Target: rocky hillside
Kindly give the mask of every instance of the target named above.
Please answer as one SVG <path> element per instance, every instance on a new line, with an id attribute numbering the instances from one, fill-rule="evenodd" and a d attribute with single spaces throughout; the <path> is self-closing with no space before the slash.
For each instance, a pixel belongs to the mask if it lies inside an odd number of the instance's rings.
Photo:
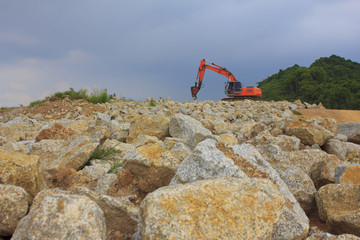
<path id="1" fill-rule="evenodd" d="M 317 117 L 303 120 L 296 110 L 303 107 L 303 103 L 250 101 L 228 102 L 186 102 L 182 103 L 164 99 L 135 102 L 115 100 L 110 103 L 98 105 L 64 99 L 59 101 L 48 101 L 31 108 L 4 109 L 0 111 L 0 239 L 233 239 L 360 239 L 360 123 L 338 123 L 332 119 Z"/>

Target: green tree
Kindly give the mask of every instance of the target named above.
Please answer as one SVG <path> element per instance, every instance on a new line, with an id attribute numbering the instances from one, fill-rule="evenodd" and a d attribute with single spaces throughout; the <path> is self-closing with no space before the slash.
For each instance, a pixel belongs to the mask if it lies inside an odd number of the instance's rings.
<path id="1" fill-rule="evenodd" d="M 258 87 L 262 89 L 263 93 L 263 99 L 268 100 L 286 100 L 293 101 L 299 99 L 306 102 L 313 103 L 322 103 L 326 108 L 343 109 L 360 109 L 360 64 L 335 55 L 319 58 L 312 64 L 308 68 L 295 65 L 284 70 L 279 70 L 279 72 L 269 77 L 258 83 Z"/>

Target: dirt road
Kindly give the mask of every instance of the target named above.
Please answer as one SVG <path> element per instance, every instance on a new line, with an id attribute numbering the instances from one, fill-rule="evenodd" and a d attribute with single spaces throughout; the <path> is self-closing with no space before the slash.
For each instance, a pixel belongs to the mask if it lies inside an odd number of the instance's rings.
<path id="1" fill-rule="evenodd" d="M 360 110 L 342 110 L 322 109 L 297 109 L 302 115 L 302 116 L 306 119 L 310 118 L 314 116 L 318 116 L 326 118 L 331 118 L 336 119 L 338 123 L 345 122 L 360 122 Z"/>

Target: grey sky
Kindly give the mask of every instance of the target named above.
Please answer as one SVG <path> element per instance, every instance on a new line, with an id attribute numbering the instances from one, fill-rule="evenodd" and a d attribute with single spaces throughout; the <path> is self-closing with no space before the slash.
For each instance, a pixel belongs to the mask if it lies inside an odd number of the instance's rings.
<path id="1" fill-rule="evenodd" d="M 190 87 L 194 84 L 200 60 L 205 58 L 229 69 L 245 85 L 253 85 L 278 71 L 296 64 L 307 66 L 320 57 L 327 57 L 334 54 L 360 63 L 360 0 L 305 0 L 301 1 L 285 0 L 247 0 L 243 1 L 187 0 L 180 1 L 158 0 L 125 1 L 119 0 L 78 0 L 74 1 L 22 0 L 0 0 L 0 106 L 15 106 L 43 98 L 53 92 L 68 90 L 70 86 L 77 90 L 81 88 L 107 88 L 110 93 L 138 100 L 162 96 L 181 101 L 191 100 Z M 218 100 L 224 97 L 223 87 L 226 78 L 214 72 L 206 71 L 204 79 L 205 88 L 198 93 L 198 100 Z"/>

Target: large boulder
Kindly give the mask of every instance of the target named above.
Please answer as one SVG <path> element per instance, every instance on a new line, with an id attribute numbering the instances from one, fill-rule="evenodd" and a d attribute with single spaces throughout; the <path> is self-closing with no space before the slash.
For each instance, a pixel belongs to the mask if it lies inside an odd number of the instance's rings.
<path id="1" fill-rule="evenodd" d="M 28 211 L 30 200 L 30 196 L 23 188 L 11 185 L 6 185 L 0 184 L 0 236 L 8 236 L 13 234 L 17 225 L 21 219 L 25 216 Z"/>
<path id="2" fill-rule="evenodd" d="M 318 233 L 310 234 L 312 235 L 304 240 L 360 240 L 360 238 L 355 236 L 356 235 L 348 234 L 335 235 L 328 233 L 327 233 L 321 232 L 323 233 Z"/>
<path id="3" fill-rule="evenodd" d="M 281 134 L 276 136 L 272 136 L 268 131 L 263 131 L 254 138 L 250 143 L 256 146 L 259 145 L 268 144 L 272 144 L 278 146 L 283 151 L 296 151 L 300 149 L 300 141 L 297 137 L 284 135 Z"/>
<path id="4" fill-rule="evenodd" d="M 278 223 L 287 221 L 286 201 L 276 186 L 270 180 L 260 179 L 219 178 L 215 179 L 198 181 L 184 185 L 180 184 L 161 188 L 148 195 L 141 204 L 141 218 L 137 233 L 133 239 L 304 239 L 308 232 L 293 228 L 291 224 L 286 226 Z M 280 224 L 287 229 L 279 228 Z"/>
<path id="5" fill-rule="evenodd" d="M 41 174 L 40 167 L 40 160 L 38 156 L 34 155 L 25 155 L 12 152 L 5 152 L 0 149 L 0 183 L 13 185 L 22 187 L 29 193 L 32 199 L 40 191 L 45 188 L 44 180 Z"/>
<path id="6" fill-rule="evenodd" d="M 241 171 L 239 167 L 235 165 L 233 160 L 225 156 L 225 154 L 219 150 L 216 146 L 217 142 L 212 139 L 206 139 L 198 144 L 195 148 L 192 154 L 183 161 L 179 166 L 177 170 L 175 175 L 171 181 L 171 184 L 188 183 L 200 180 L 207 179 L 217 178 L 222 177 L 230 177 L 245 178 L 247 177 L 245 173 Z"/>
<path id="7" fill-rule="evenodd" d="M 343 134 L 343 135 L 347 136 L 348 140 L 349 141 L 358 144 L 360 144 L 360 123 L 358 122 L 353 122 L 351 123 L 339 123 L 338 126 L 339 133 Z"/>
<path id="8" fill-rule="evenodd" d="M 13 240 L 22 239 L 106 239 L 106 228 L 104 214 L 100 207 L 96 203 L 85 196 L 71 195 L 63 191 L 55 189 L 56 190 L 48 190 L 40 192 L 35 198 L 28 215 L 21 219 L 12 237 Z"/>
<path id="9" fill-rule="evenodd" d="M 39 132 L 42 127 L 42 124 L 36 120 L 30 118 L 26 116 L 19 116 L 5 123 L 0 123 L 0 135 L 9 141 L 33 140 L 35 139 Z"/>
<path id="10" fill-rule="evenodd" d="M 127 141 L 128 142 L 130 142 L 139 135 L 145 135 L 154 136 L 162 140 L 166 137 L 170 136 L 169 135 L 169 124 L 170 120 L 168 117 L 161 115 L 140 115 L 135 117 L 132 121 L 130 125 L 129 131 L 129 135 Z"/>
<path id="11" fill-rule="evenodd" d="M 78 171 L 71 168 L 65 168 L 61 170 L 55 175 L 55 179 L 53 187 L 60 188 L 64 190 L 70 190 L 80 186 L 88 188 L 92 190 L 96 190 L 98 186 L 98 182 L 104 177 L 106 176 L 108 172 L 112 167 L 110 163 L 95 163 L 91 165 L 85 166 L 82 170 Z M 105 185 L 102 186 L 106 187 Z"/>
<path id="12" fill-rule="evenodd" d="M 181 163 L 171 183 L 172 184 L 180 184 L 189 183 L 204 179 L 214 179 L 222 177 L 234 177 L 242 179 L 252 178 L 253 179 L 258 178 L 271 180 L 278 188 L 288 203 L 287 215 L 289 217 L 286 222 L 279 222 L 279 229 L 283 229 L 290 225 L 299 230 L 306 232 L 308 229 L 308 219 L 298 203 L 277 172 L 264 160 L 259 152 L 252 145 L 248 144 L 234 145 L 230 148 L 221 143 L 217 143 L 211 139 L 207 139 L 197 145 L 192 155 L 191 155 Z M 288 232 L 283 234 L 287 235 L 292 233 Z"/>
<path id="13" fill-rule="evenodd" d="M 109 129 L 110 133 L 109 139 L 115 139 L 122 142 L 125 142 L 129 134 L 129 131 L 130 123 L 125 122 L 121 122 L 121 123 L 116 120 L 112 119 L 112 117 L 107 113 L 97 113 L 96 120 L 96 125 L 99 126 L 103 126 Z"/>
<path id="14" fill-rule="evenodd" d="M 38 142 L 45 139 L 62 140 L 66 140 L 76 133 L 72 128 L 66 127 L 62 124 L 58 122 L 56 122 L 51 126 L 47 128 L 42 129 L 39 133 L 36 138 L 36 142 Z"/>
<path id="15" fill-rule="evenodd" d="M 40 141 L 33 144 L 30 153 L 32 155 L 40 156 L 38 157 L 42 160 L 40 162 L 41 168 L 42 168 L 58 158 L 66 143 L 66 140 L 65 140 L 44 139 Z"/>
<path id="16" fill-rule="evenodd" d="M 253 138 L 266 129 L 266 125 L 265 124 L 256 122 L 249 121 L 247 122 L 243 122 L 235 124 L 232 124 L 232 132 L 237 135 L 237 137 L 240 142 L 244 142 L 248 140 Z"/>
<path id="17" fill-rule="evenodd" d="M 309 123 L 306 123 L 297 121 L 293 121 L 288 123 L 285 129 L 285 134 L 290 136 L 293 135 L 301 140 L 302 143 L 306 145 L 312 145 L 316 144 L 320 146 L 324 145 L 327 140 L 331 137 L 334 137 L 332 136 L 328 136 L 327 132 L 324 128 L 319 126 L 315 126 Z"/>
<path id="18" fill-rule="evenodd" d="M 331 231 L 338 234 L 345 233 L 350 233 L 360 237 L 360 185 L 348 184 L 329 184 L 320 188 L 316 195 L 316 202 L 318 207 L 320 219 L 325 222 Z"/>
<path id="19" fill-rule="evenodd" d="M 198 121 L 191 117 L 186 115 L 179 114 L 172 117 L 170 121 L 169 128 L 169 132 L 171 137 L 182 139 L 184 139 L 187 141 L 185 142 L 192 150 L 196 145 L 196 144 L 202 141 L 210 136 L 212 136 L 212 133 L 207 129 Z"/>
<path id="20" fill-rule="evenodd" d="M 307 213 L 309 213 L 315 205 L 315 197 L 316 189 L 310 177 L 302 171 L 296 167 L 291 167 L 285 169 L 281 171 L 278 171 L 281 177 L 288 187 L 291 192 L 294 196 L 300 205 L 303 210 Z"/>
<path id="21" fill-rule="evenodd" d="M 211 131 L 214 134 L 218 135 L 226 133 L 230 131 L 231 127 L 230 125 L 221 119 L 218 118 L 213 120 L 208 117 L 204 119 L 201 119 L 200 121 L 204 127 Z"/>
<path id="22" fill-rule="evenodd" d="M 289 153 L 288 156 L 291 165 L 295 166 L 304 171 L 311 178 L 315 185 L 317 189 L 326 184 L 335 182 L 335 172 L 336 166 L 342 163 L 335 155 L 329 154 L 321 150 L 313 149 L 308 149 L 310 150 L 294 151 Z"/>
<path id="23" fill-rule="evenodd" d="M 185 159 L 189 156 L 192 152 L 186 145 L 180 142 L 176 143 L 169 149 L 170 150 L 164 152 L 164 154 L 163 158 L 168 160 L 168 164 L 167 164 L 171 169 L 176 171 L 179 165 Z"/>
<path id="24" fill-rule="evenodd" d="M 34 146 L 35 141 L 33 140 L 25 140 L 21 141 L 11 141 L 4 144 L 0 146 L 0 149 L 5 151 L 8 152 L 14 152 L 18 153 L 25 154 L 25 155 L 30 154 L 33 144 Z"/>
<path id="25" fill-rule="evenodd" d="M 351 161 L 355 159 L 360 159 L 360 145 L 349 142 L 345 142 L 335 139 L 331 139 L 325 144 L 324 148 L 327 153 L 334 154 L 341 160 L 344 161 Z"/>
<path id="26" fill-rule="evenodd" d="M 77 170 L 85 165 L 88 161 L 91 155 L 100 144 L 106 140 L 109 136 L 109 131 L 106 127 L 100 126 L 94 126 L 87 129 L 87 131 L 81 134 L 77 134 L 71 137 L 71 138 L 64 142 L 62 146 L 55 149 L 51 154 L 52 158 L 48 158 L 42 159 L 42 163 L 44 176 L 47 186 L 52 186 L 55 182 L 55 175 L 63 169 L 67 168 L 71 168 Z"/>
<path id="27" fill-rule="evenodd" d="M 307 120 L 309 122 L 314 126 L 321 127 L 325 129 L 325 134 L 327 139 L 336 136 L 338 133 L 338 127 L 337 122 L 335 119 L 329 118 L 324 118 L 317 116 Z"/>
<path id="28" fill-rule="evenodd" d="M 344 147 L 344 142 L 336 139 L 329 139 L 326 143 L 324 147 L 324 149 L 327 153 L 331 154 L 335 154 L 340 160 L 345 161 L 346 159 L 347 151 L 345 145 Z"/>
<path id="29" fill-rule="evenodd" d="M 346 160 L 350 162 L 359 162 L 360 164 L 360 146 L 359 144 L 355 144 L 350 142 L 344 142 L 344 145 L 346 149 L 347 154 L 346 155 Z"/>
<path id="30" fill-rule="evenodd" d="M 278 146 L 274 144 L 264 144 L 256 146 L 257 148 L 265 159 L 278 171 L 292 167 L 296 167 L 302 171 L 310 177 L 314 183 L 317 189 L 324 185 L 329 183 L 333 183 L 335 179 L 335 168 L 342 163 L 336 156 L 332 154 L 328 154 L 322 150 L 316 149 L 308 149 L 296 151 L 284 151 Z"/>
<path id="31" fill-rule="evenodd" d="M 72 194 L 74 194 L 86 196 L 97 203 L 104 213 L 106 224 L 107 234 L 110 239 L 116 239 L 115 236 L 121 235 L 125 239 L 129 239 L 133 234 L 136 230 L 139 217 L 139 209 L 133 204 L 127 200 L 119 198 L 114 198 L 110 196 L 98 194 L 86 188 L 82 187 L 78 187 L 71 191 Z"/>
<path id="32" fill-rule="evenodd" d="M 359 164 L 353 165 L 341 165 L 336 168 L 335 173 L 335 183 L 351 184 L 360 185 L 360 166 Z"/>
<path id="33" fill-rule="evenodd" d="M 142 191 L 147 193 L 151 192 L 160 187 L 168 185 L 175 174 L 179 165 L 191 152 L 189 148 L 181 143 L 177 143 L 169 150 L 167 150 L 165 145 L 161 142 L 150 142 L 146 144 L 139 146 L 136 150 L 125 155 L 123 167 L 139 178 L 140 178 L 140 182 L 139 186 Z"/>
<path id="34" fill-rule="evenodd" d="M 95 188 L 95 192 L 102 195 L 108 193 L 111 188 L 112 190 L 112 188 L 115 183 L 117 179 L 117 175 L 112 173 L 109 173 L 105 175 L 98 179 L 97 184 Z"/>
<path id="35" fill-rule="evenodd" d="M 111 129 L 110 139 L 115 139 L 122 142 L 126 142 L 127 139 L 129 135 L 130 123 L 121 123 L 115 120 L 111 120 L 110 131 Z"/>
<path id="36" fill-rule="evenodd" d="M 307 232 L 309 227 L 309 221 L 303 210 L 291 192 L 286 184 L 275 169 L 268 163 L 256 149 L 255 147 L 249 144 L 243 144 L 239 145 L 235 145 L 230 148 L 225 148 L 219 144 L 218 146 L 225 154 L 233 159 L 236 165 L 240 167 L 243 172 L 249 177 L 254 178 L 258 178 L 267 179 L 274 183 L 283 195 L 287 202 L 287 208 L 283 209 L 287 211 L 286 215 L 287 219 L 278 223 L 278 228 L 283 230 L 283 236 L 291 236 L 292 232 L 287 227 L 292 226 L 291 228 L 295 229 L 299 232 Z"/>

